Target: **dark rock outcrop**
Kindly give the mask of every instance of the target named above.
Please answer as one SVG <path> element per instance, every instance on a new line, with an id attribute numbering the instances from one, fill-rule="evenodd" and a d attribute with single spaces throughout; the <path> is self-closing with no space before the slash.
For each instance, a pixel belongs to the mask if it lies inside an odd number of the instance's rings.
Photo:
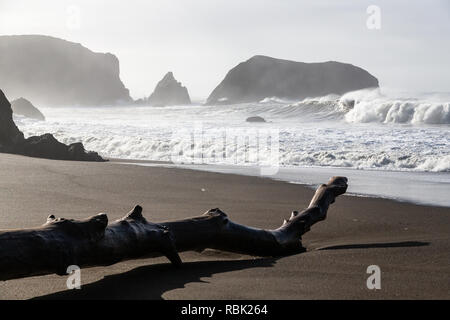
<path id="1" fill-rule="evenodd" d="M 81 143 L 75 143 L 70 145 L 66 145 L 60 142 L 52 135 L 48 133 L 40 136 L 33 136 L 25 139 L 23 133 L 18 129 L 13 120 L 11 105 L 0 89 L 0 152 L 12 153 L 36 157 L 52 159 L 65 160 L 94 161 L 105 161 L 95 152 L 86 152 Z"/>
<path id="2" fill-rule="evenodd" d="M 259 116 L 251 116 L 253 117 L 248 117 L 246 120 L 246 122 L 255 122 L 264 123 L 266 122 L 265 119 Z"/>
<path id="3" fill-rule="evenodd" d="M 39 35 L 21 35 L 19 36 L 0 36 L 0 83 L 4 92 L 9 96 L 14 96 L 18 97 L 26 93 L 27 98 L 36 103 L 43 105 L 105 105 L 131 101 L 128 89 L 126 89 L 119 77 L 119 61 L 115 55 L 108 53 L 95 53 L 79 44 L 52 37 Z"/>
<path id="4" fill-rule="evenodd" d="M 148 99 L 148 104 L 155 106 L 187 105 L 192 104 L 186 87 L 182 86 L 180 82 L 175 79 L 172 72 L 168 72 L 161 81 L 159 81 L 154 91 Z"/>
<path id="5" fill-rule="evenodd" d="M 12 110 L 9 102 L 2 91 L 0 89 L 0 152 L 8 152 L 13 149 L 14 146 L 22 144 L 25 139 L 23 133 L 18 129 L 13 120 L 12 115 Z"/>
<path id="6" fill-rule="evenodd" d="M 39 136 L 33 136 L 25 140 L 23 147 L 23 154 L 29 156 L 34 157 L 64 160 L 89 161 L 105 161 L 95 152 L 86 152 L 82 143 L 75 143 L 68 145 L 66 145 L 60 142 L 50 134 L 49 133 Z"/>
<path id="7" fill-rule="evenodd" d="M 343 94 L 347 92 L 367 88 L 378 87 L 378 80 L 368 72 L 358 67 L 348 64 L 332 61 L 320 63 L 306 63 L 277 59 L 265 56 L 255 56 L 231 69 L 223 80 L 213 91 L 207 99 L 207 104 L 227 104 L 259 101 L 267 97 L 276 97 L 290 99 L 300 99 L 323 96 L 330 94 Z"/>
<path id="8" fill-rule="evenodd" d="M 25 117 L 33 119 L 40 120 L 44 121 L 45 119 L 44 115 L 34 106 L 31 102 L 24 98 L 20 98 L 15 100 L 11 101 L 11 106 L 13 113 L 13 114 L 25 116 Z"/>

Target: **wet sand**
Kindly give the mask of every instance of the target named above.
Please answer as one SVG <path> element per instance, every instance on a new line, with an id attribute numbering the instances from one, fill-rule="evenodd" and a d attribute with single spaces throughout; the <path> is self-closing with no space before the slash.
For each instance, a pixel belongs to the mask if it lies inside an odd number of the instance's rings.
<path id="1" fill-rule="evenodd" d="M 327 220 L 316 225 L 302 239 L 307 252 L 283 258 L 261 258 L 209 250 L 201 253 L 189 252 L 180 255 L 185 263 L 181 269 L 175 269 L 163 258 L 128 261 L 111 266 L 82 269 L 82 290 L 66 290 L 66 277 L 51 275 L 0 282 L 0 299 L 26 299 L 33 298 L 56 299 L 308 299 L 450 299 L 450 208 L 413 205 L 383 199 L 342 196 L 330 208 Z M 106 212 L 111 220 L 120 218 L 136 204 L 142 205 L 147 219 L 154 222 L 180 219 L 201 214 L 211 208 L 219 207 L 236 222 L 256 227 L 277 228 L 292 210 L 300 210 L 308 205 L 314 190 L 303 186 L 260 178 L 177 169 L 126 165 L 115 162 L 103 163 L 90 163 L 36 159 L 0 153 L 0 229 L 31 227 L 43 224 L 49 214 L 69 218 L 84 218 L 100 212 Z M 368 265 L 378 265 L 381 269 L 381 290 L 369 290 L 366 285 Z"/>

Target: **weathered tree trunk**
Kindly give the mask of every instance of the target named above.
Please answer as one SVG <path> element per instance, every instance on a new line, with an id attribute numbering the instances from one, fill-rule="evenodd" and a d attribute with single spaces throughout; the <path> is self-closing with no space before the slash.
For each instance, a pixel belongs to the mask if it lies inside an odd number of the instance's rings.
<path id="1" fill-rule="evenodd" d="M 227 215 L 219 209 L 212 209 L 201 216 L 185 220 L 155 224 L 147 221 L 142 215 L 142 208 L 137 206 L 123 218 L 108 225 L 107 215 L 102 213 L 82 221 L 71 220 L 49 216 L 46 223 L 39 228 L 0 231 L 0 280 L 4 280 L 55 273 L 62 275 L 66 274 L 67 266 L 74 265 L 81 267 L 104 266 L 131 259 L 154 257 L 164 255 L 175 265 L 181 265 L 181 260 L 177 252 L 189 250 L 199 250 L 210 248 L 261 256 L 279 256 L 301 252 L 303 248 L 301 244 L 301 237 L 313 224 L 326 218 L 328 208 L 338 195 L 345 193 L 347 186 L 347 179 L 343 177 L 332 177 L 328 183 L 319 186 L 308 208 L 300 213 L 294 211 L 289 219 L 280 228 L 273 230 L 258 229 L 237 224 L 229 220 Z"/>

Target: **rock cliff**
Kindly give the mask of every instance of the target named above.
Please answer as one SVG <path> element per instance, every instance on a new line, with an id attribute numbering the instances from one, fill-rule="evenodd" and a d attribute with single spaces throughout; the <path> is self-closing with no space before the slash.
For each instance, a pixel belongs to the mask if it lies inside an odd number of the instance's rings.
<path id="1" fill-rule="evenodd" d="M 105 105 L 131 101 L 128 89 L 126 89 L 119 76 L 119 61 L 115 55 L 108 53 L 96 53 L 79 44 L 52 37 L 39 35 L 20 35 L 18 36 L 0 36 L 0 84 L 4 92 L 10 97 L 18 97 L 25 96 L 35 103 L 42 105 Z"/>

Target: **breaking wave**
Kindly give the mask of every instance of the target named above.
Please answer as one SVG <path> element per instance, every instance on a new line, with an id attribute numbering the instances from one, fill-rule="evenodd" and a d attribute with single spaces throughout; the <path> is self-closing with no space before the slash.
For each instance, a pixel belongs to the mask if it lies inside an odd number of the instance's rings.
<path id="1" fill-rule="evenodd" d="M 336 95 L 330 95 L 322 97 L 312 98 L 307 98 L 301 101 L 295 102 L 288 102 L 284 99 L 273 97 L 264 99 L 259 103 L 264 104 L 271 104 L 274 109 L 266 110 L 266 114 L 277 116 L 296 117 L 300 120 L 337 120 L 342 119 L 349 123 L 387 123 L 410 124 L 416 125 L 425 124 L 442 124 L 446 125 L 450 124 L 450 100 L 445 101 L 411 98 L 395 98 L 384 96 L 377 90 L 363 90 L 348 93 L 340 97 Z"/>
<path id="2" fill-rule="evenodd" d="M 331 95 L 294 102 L 272 97 L 259 102 L 224 106 L 188 106 L 157 108 L 132 106 L 100 108 L 41 108 L 48 121 L 36 121 L 15 116 L 15 121 L 27 136 L 51 132 L 64 143 L 83 142 L 87 149 L 97 151 L 104 156 L 114 158 L 171 161 L 174 154 L 180 155 L 195 154 L 204 159 L 205 163 L 229 164 L 230 159 L 246 159 L 249 147 L 235 142 L 237 138 L 257 136 L 262 133 L 275 132 L 279 150 L 277 154 L 258 152 L 258 158 L 261 163 L 277 162 L 280 166 L 309 166 L 342 167 L 359 169 L 450 172 L 450 111 L 447 97 L 394 98 L 383 95 L 377 90 L 353 92 L 340 96 Z M 173 133 L 180 130 L 194 130 L 197 125 L 201 126 L 201 140 L 193 144 L 188 138 Z M 249 123 L 244 120 L 251 116 L 262 116 L 267 123 Z M 228 159 L 221 159 L 214 156 L 226 149 Z"/>
<path id="3" fill-rule="evenodd" d="M 407 99 L 409 98 L 395 99 L 389 98 L 379 95 L 369 94 L 369 98 L 356 93 L 350 93 L 343 96 L 340 100 L 341 105 L 349 106 L 349 110 L 344 119 L 349 122 L 363 123 L 374 122 L 385 123 L 418 124 L 450 124 L 450 102 L 432 101 L 420 99 Z"/>

